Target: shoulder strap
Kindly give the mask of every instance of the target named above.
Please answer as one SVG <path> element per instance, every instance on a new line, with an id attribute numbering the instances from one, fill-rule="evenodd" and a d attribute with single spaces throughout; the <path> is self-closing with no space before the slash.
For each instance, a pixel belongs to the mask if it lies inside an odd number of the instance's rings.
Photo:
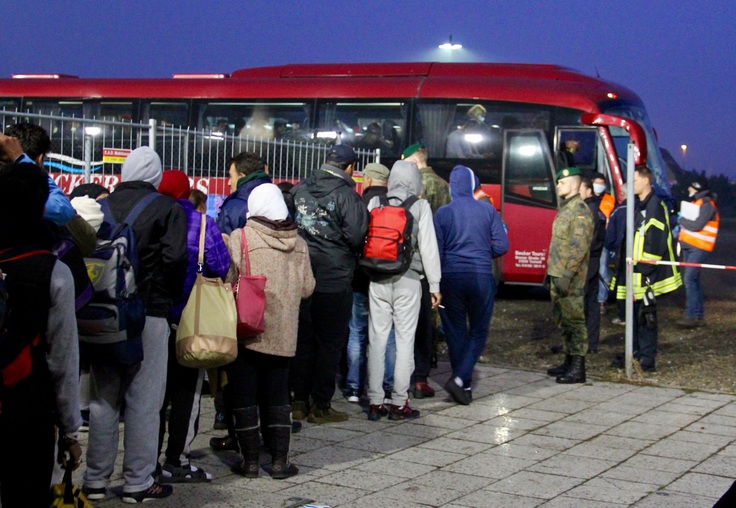
<path id="1" fill-rule="evenodd" d="M 414 203 L 416 203 L 419 199 L 417 196 L 413 195 L 407 198 L 402 202 L 401 207 L 408 211 Z"/>
<path id="2" fill-rule="evenodd" d="M 388 198 L 387 194 L 382 194 L 378 196 L 380 206 L 388 206 L 389 204 Z"/>
<path id="3" fill-rule="evenodd" d="M 244 271 L 246 276 L 250 276 L 250 266 L 248 249 L 246 237 L 246 230 L 244 226 L 241 230 L 242 231 L 241 238 L 241 269 L 240 267 L 241 275 Z M 244 269 L 242 263 L 243 259 L 245 260 L 245 264 Z"/>
<path id="4" fill-rule="evenodd" d="M 199 239 L 198 262 L 198 273 L 203 273 L 204 257 L 205 238 L 206 224 L 206 214 L 202 213 L 201 216 L 201 227 Z"/>
<path id="5" fill-rule="evenodd" d="M 140 214 L 145 208 L 148 204 L 160 196 L 159 192 L 153 192 L 148 194 L 138 201 L 122 222 L 127 224 L 132 227 L 132 225 Z"/>

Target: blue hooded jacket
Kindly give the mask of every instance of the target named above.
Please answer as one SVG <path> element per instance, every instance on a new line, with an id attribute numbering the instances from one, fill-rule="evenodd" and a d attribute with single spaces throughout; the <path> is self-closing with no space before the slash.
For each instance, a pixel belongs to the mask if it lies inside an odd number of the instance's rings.
<path id="1" fill-rule="evenodd" d="M 438 209 L 434 218 L 443 274 L 462 273 L 493 274 L 493 259 L 505 255 L 510 245 L 500 217 L 494 207 L 486 202 L 476 201 L 473 195 L 475 184 L 475 176 L 472 170 L 459 164 L 451 171 L 450 184 L 451 203 Z"/>
<path id="2" fill-rule="evenodd" d="M 270 177 L 263 177 L 248 181 L 225 199 L 223 203 L 217 220 L 217 224 L 222 234 L 230 235 L 234 229 L 241 228 L 245 226 L 248 209 L 248 198 L 252 190 L 256 187 L 264 183 L 271 183 Z"/>

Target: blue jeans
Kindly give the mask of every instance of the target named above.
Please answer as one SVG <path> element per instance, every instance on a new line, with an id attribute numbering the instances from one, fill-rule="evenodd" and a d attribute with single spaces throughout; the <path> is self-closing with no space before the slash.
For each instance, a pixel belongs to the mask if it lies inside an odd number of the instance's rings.
<path id="1" fill-rule="evenodd" d="M 452 376 L 461 378 L 466 389 L 470 387 L 474 367 L 483 351 L 486 344 L 492 315 L 496 290 L 495 280 L 492 274 L 460 273 L 443 273 L 441 283 L 442 302 L 444 306 L 440 311 L 452 368 Z"/>
<path id="2" fill-rule="evenodd" d="M 365 383 L 366 377 L 366 349 L 368 342 L 368 319 L 369 313 L 368 296 L 354 291 L 352 313 L 347 348 L 347 376 L 345 385 L 347 389 L 360 391 Z M 386 350 L 385 371 L 383 385 L 385 391 L 390 391 L 393 387 L 393 374 L 396 355 L 395 336 L 393 328 L 389 336 Z"/>
<path id="3" fill-rule="evenodd" d="M 704 308 L 702 288 L 700 282 L 700 275 L 701 269 L 693 267 L 683 267 L 683 276 L 686 293 L 686 300 L 685 317 L 690 318 L 702 319 L 704 316 Z M 682 262 L 703 264 L 707 259 L 710 252 L 690 246 L 682 248 Z"/>

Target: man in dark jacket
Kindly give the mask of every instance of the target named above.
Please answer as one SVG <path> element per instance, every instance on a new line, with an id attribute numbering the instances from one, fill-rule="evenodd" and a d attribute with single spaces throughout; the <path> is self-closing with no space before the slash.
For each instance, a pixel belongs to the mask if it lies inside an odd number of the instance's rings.
<path id="1" fill-rule="evenodd" d="M 135 503 L 165 497 L 171 494 L 173 487 L 156 483 L 153 477 L 158 457 L 159 411 L 162 407 L 166 381 L 169 327 L 166 319 L 175 299 L 182 291 L 187 265 L 187 218 L 182 208 L 172 197 L 157 195 L 131 225 L 138 253 L 139 267 L 136 276 L 138 291 L 145 299 L 146 321 L 142 336 L 144 359 L 140 364 L 127 369 L 119 366 L 92 364 L 91 371 L 90 432 L 84 486 L 89 499 L 104 499 L 117 453 L 119 411 L 122 397 L 126 404 L 123 470 L 124 483 L 122 497 L 124 502 Z M 156 190 L 162 178 L 161 160 L 153 149 L 143 145 L 131 152 L 122 167 L 121 182 L 108 198 L 111 211 L 117 221 L 123 220 L 139 201 Z"/>
<path id="2" fill-rule="evenodd" d="M 598 303 L 600 261 L 604 245 L 606 230 L 606 217 L 600 209 L 601 198 L 594 193 L 592 180 L 586 176 L 581 179 L 580 193 L 582 198 L 591 211 L 594 226 L 593 237 L 590 247 L 590 254 L 584 294 L 584 312 L 587 331 L 588 347 L 588 353 L 597 353 L 600 335 L 600 325 L 601 315 Z"/>
<path id="3" fill-rule="evenodd" d="M 294 419 L 304 419 L 308 413 L 310 423 L 328 423 L 348 420 L 348 415 L 332 409 L 330 403 L 335 390 L 335 379 L 341 355 L 347 340 L 352 307 L 352 281 L 358 255 L 362 248 L 368 222 L 368 210 L 354 189 L 355 183 L 351 177 L 356 159 L 354 151 L 348 145 L 336 145 L 329 150 L 324 164 L 292 189 L 299 232 L 307 243 L 316 284 L 314 295 L 301 308 L 297 349 L 291 370 L 291 382 L 294 393 Z M 311 394 L 313 406 L 309 412 L 309 398 Z"/>
<path id="4" fill-rule="evenodd" d="M 251 191 L 261 183 L 272 183 L 268 173 L 268 169 L 263 159 L 254 153 L 248 152 L 241 152 L 232 158 L 229 166 L 231 193 L 223 202 L 218 219 L 218 226 L 221 232 L 228 235 L 234 230 L 245 226 L 248 209 L 247 201 Z"/>

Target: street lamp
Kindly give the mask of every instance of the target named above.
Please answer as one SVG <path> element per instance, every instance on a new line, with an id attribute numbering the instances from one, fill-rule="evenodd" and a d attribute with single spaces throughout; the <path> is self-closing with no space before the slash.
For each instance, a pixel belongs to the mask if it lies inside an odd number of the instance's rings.
<path id="1" fill-rule="evenodd" d="M 682 151 L 682 157 L 683 169 L 685 169 L 686 153 L 688 147 L 686 144 L 682 144 L 680 147 Z"/>
<path id="2" fill-rule="evenodd" d="M 449 36 L 449 41 L 438 46 L 440 49 L 453 50 L 457 50 L 462 49 L 462 45 L 458 43 L 453 43 L 452 40 L 452 35 Z"/>

